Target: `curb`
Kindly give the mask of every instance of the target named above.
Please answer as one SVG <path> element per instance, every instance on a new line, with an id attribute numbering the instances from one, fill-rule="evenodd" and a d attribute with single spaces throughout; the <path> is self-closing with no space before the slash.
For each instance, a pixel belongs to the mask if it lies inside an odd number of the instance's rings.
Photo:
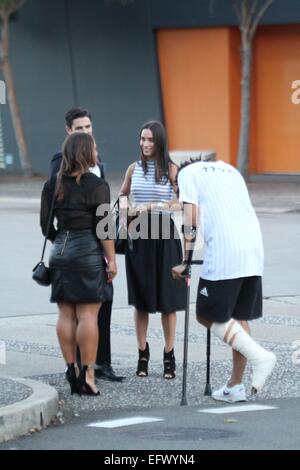
<path id="1" fill-rule="evenodd" d="M 58 395 L 56 390 L 51 386 L 35 381 L 27 379 L 18 379 L 10 377 L 1 377 L 4 379 L 11 380 L 22 384 L 32 389 L 33 393 L 26 399 L 10 405 L 0 408 L 0 443 L 29 433 L 32 429 L 39 430 L 47 427 L 57 412 L 58 408 Z"/>
<path id="2" fill-rule="evenodd" d="M 277 214 L 292 213 L 296 213 L 300 212 L 300 211 L 299 207 L 295 207 L 291 206 L 287 207 L 258 207 L 254 205 L 255 206 L 253 206 L 256 213 L 262 213 Z"/>

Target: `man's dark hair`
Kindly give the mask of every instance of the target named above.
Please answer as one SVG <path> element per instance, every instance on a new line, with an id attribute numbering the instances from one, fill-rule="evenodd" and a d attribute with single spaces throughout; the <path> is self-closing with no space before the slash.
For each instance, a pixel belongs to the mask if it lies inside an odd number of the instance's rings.
<path id="1" fill-rule="evenodd" d="M 73 121 L 78 118 L 81 118 L 88 117 L 91 121 L 92 119 L 90 112 L 86 109 L 82 108 L 72 108 L 66 113 L 65 117 L 65 121 L 68 128 L 71 129 L 73 124 Z"/>
<path id="2" fill-rule="evenodd" d="M 203 161 L 202 155 L 200 153 L 199 157 L 194 158 L 190 158 L 190 159 L 185 161 L 180 164 L 178 169 L 178 173 L 183 169 L 188 166 L 194 163 L 201 162 Z"/>

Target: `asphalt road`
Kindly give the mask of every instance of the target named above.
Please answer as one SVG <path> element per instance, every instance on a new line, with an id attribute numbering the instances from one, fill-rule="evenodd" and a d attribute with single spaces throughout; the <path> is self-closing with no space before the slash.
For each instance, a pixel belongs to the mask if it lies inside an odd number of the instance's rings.
<path id="1" fill-rule="evenodd" d="M 208 407 L 177 407 L 163 408 L 119 410 L 106 410 L 90 413 L 76 417 L 65 426 L 53 426 L 39 433 L 0 445 L 0 450 L 8 449 L 15 450 L 49 450 L 58 449 L 81 450 L 101 450 L 102 459 L 111 458 L 112 454 L 108 449 L 117 450 L 124 450 L 123 456 L 131 456 L 131 450 L 147 450 L 150 455 L 152 450 L 167 450 L 169 455 L 179 455 L 175 451 L 180 451 L 184 455 L 184 450 L 226 450 L 233 449 L 237 450 L 254 449 L 260 450 L 267 449 L 300 449 L 300 408 L 298 399 L 279 399 L 245 404 L 223 405 L 213 403 Z M 270 407 L 272 409 L 265 409 L 245 411 L 250 406 Z M 206 413 L 207 408 L 215 412 L 221 410 L 226 414 Z M 202 463 L 197 460 L 196 452 L 194 464 Z M 148 419 L 154 419 L 157 421 L 145 422 Z M 136 466 L 145 463 L 140 460 Z M 144 422 L 136 423 L 138 418 Z M 234 412 L 237 407 L 242 411 Z"/>
<path id="2" fill-rule="evenodd" d="M 0 235 L 0 258 L 1 262 L 0 281 L 0 317 L 52 313 L 56 312 L 56 306 L 49 303 L 50 288 L 42 288 L 34 283 L 31 278 L 32 269 L 39 259 L 43 241 L 39 226 L 39 202 L 23 203 L 19 202 L 15 207 L 11 204 L 9 209 L 0 199 L 1 230 Z M 271 214 L 259 214 L 264 240 L 265 254 L 264 297 L 278 296 L 289 296 L 299 294 L 300 238 L 300 213 L 273 213 Z M 123 288 L 126 283 L 124 260 L 124 256 L 118 256 L 118 263 L 119 273 L 114 283 L 115 289 L 114 308 L 127 307 L 127 290 Z M 201 267 L 194 266 L 193 270 L 191 296 L 191 303 L 196 300 L 196 290 L 199 274 Z"/>
<path id="3" fill-rule="evenodd" d="M 159 402 L 155 408 L 142 409 L 132 408 L 97 410 L 92 413 L 81 413 L 64 426 L 54 425 L 41 433 L 0 445 L 0 449 L 103 449 L 106 456 L 106 449 L 163 449 L 175 450 L 228 449 L 300 449 L 300 400 L 295 398 L 282 399 L 259 401 L 255 404 L 277 407 L 271 410 L 253 411 L 221 415 L 198 413 L 200 406 L 176 407 L 161 408 Z M 35 199 L 6 200 L 1 197 L 0 204 L 1 229 L 0 234 L 0 318 L 9 318 L 26 317 L 56 312 L 56 306 L 49 303 L 49 289 L 35 285 L 31 278 L 32 267 L 38 261 L 43 241 L 39 226 L 39 201 Z M 299 295 L 300 236 L 300 212 L 282 212 L 259 213 L 264 240 L 265 256 L 264 297 L 279 297 Z M 157 417 L 160 421 L 123 426 L 112 429 L 108 428 L 88 427 L 91 422 L 133 417 Z M 124 259 L 119 257 L 119 274 L 114 284 L 115 288 L 114 309 L 127 307 L 127 293 L 125 287 Z M 199 267 L 193 267 L 191 301 L 195 301 Z M 42 371 L 42 363 L 38 370 Z"/>

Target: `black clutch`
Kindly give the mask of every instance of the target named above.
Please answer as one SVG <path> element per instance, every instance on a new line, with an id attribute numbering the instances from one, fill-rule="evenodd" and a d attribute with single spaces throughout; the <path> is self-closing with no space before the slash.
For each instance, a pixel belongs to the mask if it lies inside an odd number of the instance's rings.
<path id="1" fill-rule="evenodd" d="M 125 232 L 127 232 L 125 228 L 121 227 L 119 222 L 120 218 L 119 199 L 118 199 L 114 205 L 113 208 L 114 218 L 115 240 L 115 252 L 118 254 L 125 254 L 127 249 L 127 238 L 128 234 Z"/>
<path id="2" fill-rule="evenodd" d="M 51 284 L 51 280 L 50 269 L 46 267 L 43 261 L 40 261 L 33 269 L 32 279 L 42 286 L 48 286 Z"/>

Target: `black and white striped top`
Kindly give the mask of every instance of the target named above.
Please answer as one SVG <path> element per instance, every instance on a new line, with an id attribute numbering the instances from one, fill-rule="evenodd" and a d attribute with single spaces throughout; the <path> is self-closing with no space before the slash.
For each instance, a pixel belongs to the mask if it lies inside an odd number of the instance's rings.
<path id="1" fill-rule="evenodd" d="M 134 204 L 142 204 L 152 202 L 159 202 L 168 201 L 172 199 L 173 195 L 173 189 L 170 181 L 158 183 L 155 181 L 156 164 L 155 160 L 151 160 L 147 162 L 147 172 L 145 176 L 144 173 L 141 161 L 136 162 L 134 170 L 132 175 L 131 186 L 131 190 L 132 200 Z"/>

